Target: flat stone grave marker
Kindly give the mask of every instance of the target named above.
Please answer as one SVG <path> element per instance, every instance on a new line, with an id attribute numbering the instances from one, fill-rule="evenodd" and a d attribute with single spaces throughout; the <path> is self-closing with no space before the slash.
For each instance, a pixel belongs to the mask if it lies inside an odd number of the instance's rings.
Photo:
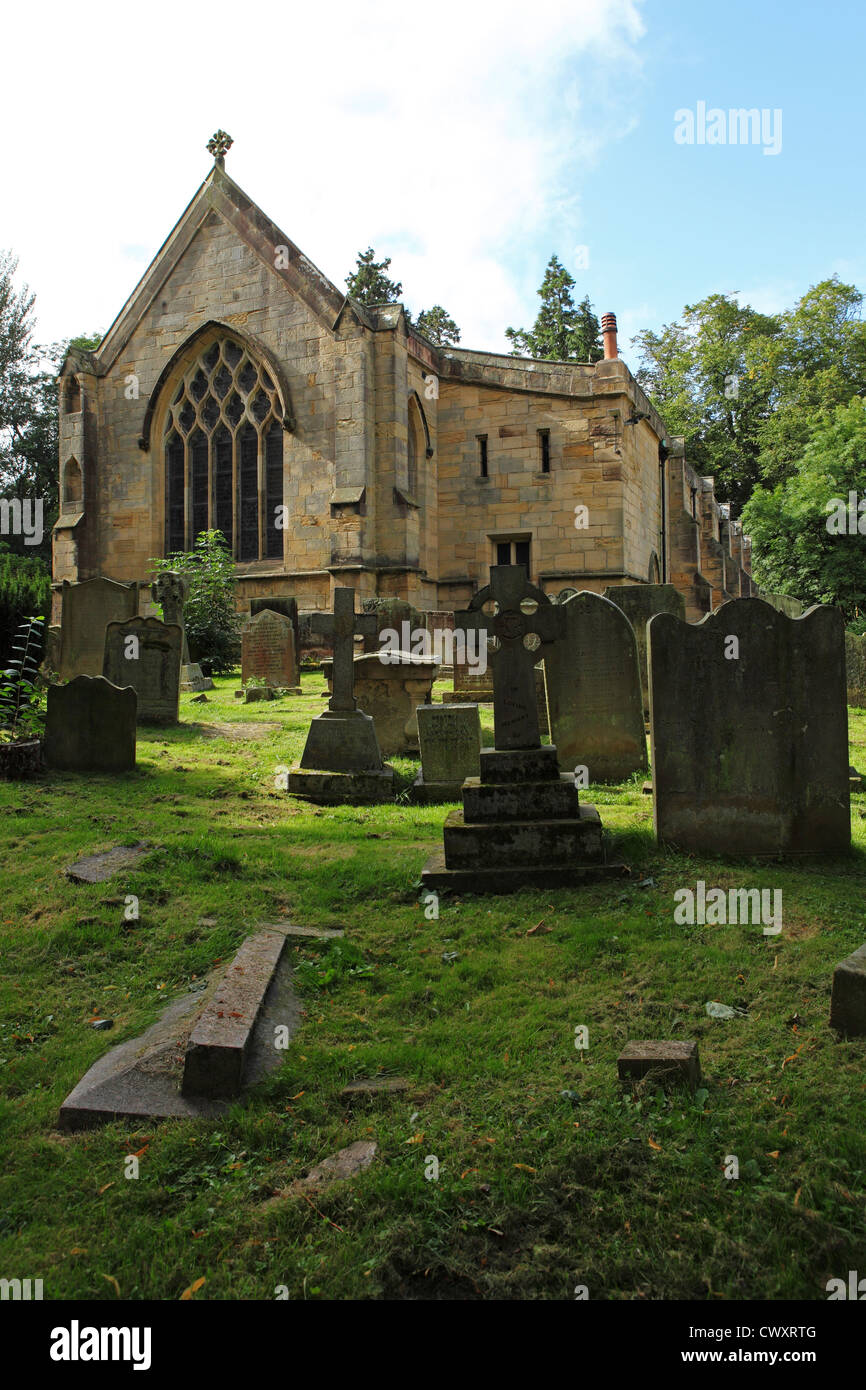
<path id="1" fill-rule="evenodd" d="M 792 620 L 758 598 L 732 599 L 695 625 L 664 613 L 649 620 L 651 726 L 655 830 L 658 840 L 695 853 L 753 854 L 846 853 L 850 844 L 850 798 L 843 620 L 839 609 L 817 606 Z"/>
<path id="2" fill-rule="evenodd" d="M 263 608 L 251 618 L 242 631 L 242 681 L 245 685 L 250 679 L 260 679 L 266 687 L 289 689 L 297 687 L 296 666 L 293 625 L 290 619 L 284 615 Z"/>
<path id="3" fill-rule="evenodd" d="M 48 689 L 44 752 L 46 765 L 61 770 L 117 773 L 134 769 L 136 760 L 136 720 L 137 698 L 134 688 L 120 689 L 100 676 L 77 676 L 64 686 L 51 685 Z"/>
<path id="4" fill-rule="evenodd" d="M 565 638 L 553 644 L 543 660 L 551 736 L 562 768 L 587 767 L 589 782 L 627 780 L 635 771 L 647 769 L 647 752 L 637 648 L 634 631 L 622 610 L 604 597 L 585 590 L 559 603 L 566 618 Z"/>
<path id="5" fill-rule="evenodd" d="M 63 581 L 62 596 L 59 675 L 66 680 L 79 675 L 99 676 L 104 674 L 103 668 L 106 628 L 109 623 L 136 617 L 138 610 L 138 587 L 136 583 L 126 584 L 99 577 L 77 583 Z M 123 687 L 131 682 L 123 680 L 115 683 Z"/>
<path id="6" fill-rule="evenodd" d="M 284 954 L 285 937 L 262 931 L 245 941 L 226 971 L 206 984 L 204 991 L 188 992 L 170 1003 L 160 1019 L 143 1034 L 112 1049 L 93 1065 L 62 1104 L 59 1124 L 63 1129 L 82 1129 L 119 1119 L 143 1119 L 165 1117 L 215 1117 L 225 1112 L 238 1096 L 280 1064 L 286 1053 L 275 1045 L 276 1030 L 285 1028 L 290 1038 L 300 1020 L 300 1003 L 291 985 L 291 971 Z"/>
<path id="7" fill-rule="evenodd" d="M 84 883 L 97 883 L 106 881 L 122 870 L 133 867 L 148 851 L 150 847 L 147 842 L 140 842 L 133 846 L 117 846 L 109 850 L 82 859 L 67 868 L 65 872 L 73 882 Z"/>
<path id="8" fill-rule="evenodd" d="M 618 1074 L 621 1080 L 632 1082 L 648 1078 L 664 1086 L 686 1084 L 692 1091 L 696 1088 L 701 1076 L 698 1046 L 694 1041 L 643 1040 L 629 1042 L 617 1060 Z"/>
<path id="9" fill-rule="evenodd" d="M 176 724 L 178 719 L 183 630 L 180 626 L 165 624 L 154 618 L 135 618 L 126 621 L 109 623 L 106 629 L 103 675 L 117 686 L 132 685 L 138 695 L 137 723 Z"/>
<path id="10" fill-rule="evenodd" d="M 414 783 L 414 796 L 420 800 L 458 800 L 465 777 L 479 776 L 482 741 L 479 706 L 475 704 L 459 704 L 441 705 L 427 704 L 418 706 L 416 711 L 422 766 Z"/>

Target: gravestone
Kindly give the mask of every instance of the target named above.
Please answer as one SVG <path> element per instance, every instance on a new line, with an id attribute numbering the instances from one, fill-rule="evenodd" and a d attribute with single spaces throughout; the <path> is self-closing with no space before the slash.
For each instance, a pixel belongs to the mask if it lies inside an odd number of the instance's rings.
<path id="1" fill-rule="evenodd" d="M 136 757 L 136 719 L 137 697 L 133 687 L 119 688 L 102 677 L 77 676 L 64 686 L 48 686 L 44 754 L 47 765 L 56 769 L 80 771 L 123 772 L 134 769 Z"/>
<path id="2" fill-rule="evenodd" d="M 189 578 L 176 571 L 160 571 L 152 583 L 151 592 L 153 602 L 161 607 L 163 621 L 167 624 L 181 626 L 183 633 L 183 645 L 180 689 L 184 692 L 198 692 L 215 688 L 211 677 L 205 677 L 199 665 L 191 662 L 184 618 L 184 607 L 189 591 Z"/>
<path id="3" fill-rule="evenodd" d="M 462 789 L 463 809 L 450 812 L 443 828 L 444 854 L 433 855 L 422 872 L 422 883 L 427 889 L 451 888 L 459 891 L 504 892 L 525 885 L 547 888 L 622 873 L 622 866 L 605 863 L 601 822 L 595 806 L 581 805 L 573 772 L 560 773 L 555 746 L 541 746 L 536 695 L 535 665 L 566 632 L 565 612 L 529 583 L 524 566 L 491 566 L 490 584 L 475 595 L 467 611 L 455 613 L 455 628 L 480 632 L 486 640 L 493 671 L 495 747 L 480 750 L 480 776 L 465 778 Z"/>
<path id="4" fill-rule="evenodd" d="M 696 853 L 761 854 L 846 852 L 850 842 L 849 777 L 843 619 L 838 609 L 816 606 L 798 619 L 788 618 L 758 598 L 732 599 L 694 625 L 665 613 L 649 622 L 650 689 L 655 827 L 658 839 Z"/>
<path id="5" fill-rule="evenodd" d="M 685 600 L 673 585 L 637 584 L 639 585 L 614 586 L 606 588 L 603 596 L 618 606 L 624 613 L 633 628 L 636 639 L 645 719 L 649 719 L 649 697 L 646 625 L 649 619 L 658 613 L 667 612 L 684 621 L 685 617 Z"/>
<path id="6" fill-rule="evenodd" d="M 338 802 L 373 802 L 391 799 L 395 772 L 383 762 L 372 717 L 358 709 L 354 694 L 354 634 L 369 635 L 377 629 L 374 615 L 357 615 L 354 608 L 355 592 L 349 587 L 335 587 L 333 613 L 312 614 L 313 628 L 329 637 L 333 644 L 332 690 L 327 710 L 312 720 L 301 760 L 292 766 L 289 776 L 289 792 L 323 804 Z"/>
<path id="7" fill-rule="evenodd" d="M 556 746 L 561 767 L 586 766 L 589 781 L 622 781 L 648 766 L 637 648 L 634 632 L 623 612 L 615 604 L 592 592 L 582 591 L 560 604 L 567 621 L 564 639 L 554 644 L 543 660 L 552 741 Z"/>
<path id="8" fill-rule="evenodd" d="M 406 600 L 396 597 L 386 596 L 367 599 L 362 606 L 364 614 L 373 614 L 376 625 L 363 635 L 363 649 L 365 653 L 377 653 L 382 647 L 382 635 L 387 629 L 402 634 L 404 622 L 408 624 L 410 633 L 417 630 L 424 630 L 425 626 L 424 619 L 419 610 Z"/>
<path id="9" fill-rule="evenodd" d="M 399 754 L 417 754 L 419 748 L 416 709 L 430 700 L 438 666 L 431 657 L 416 656 L 408 652 L 388 652 L 389 661 L 382 660 L 380 652 L 369 652 L 354 658 L 354 691 L 357 702 L 373 719 L 380 750 L 384 756 Z M 333 661 L 324 660 L 321 667 L 331 690 Z"/>
<path id="10" fill-rule="evenodd" d="M 445 705 L 423 704 L 416 711 L 422 765 L 413 787 L 415 799 L 421 801 L 458 800 L 465 777 L 480 776 L 480 755 L 482 744 L 479 705 Z"/>
<path id="11" fill-rule="evenodd" d="M 837 966 L 833 976 L 829 1025 L 847 1036 L 863 1036 L 866 1032 L 866 946 L 861 946 Z"/>
<path id="12" fill-rule="evenodd" d="M 847 703 L 856 708 L 866 708 L 866 634 L 858 636 L 846 631 L 845 636 L 846 669 L 847 683 Z"/>
<path id="13" fill-rule="evenodd" d="M 64 580 L 62 588 L 60 662 L 59 676 L 66 680 L 79 675 L 100 676 L 103 672 L 105 634 L 108 623 L 135 617 L 138 612 L 138 587 L 137 583 L 125 584 L 101 577 L 76 583 Z"/>
<path id="14" fill-rule="evenodd" d="M 109 623 L 106 630 L 103 675 L 116 686 L 133 686 L 138 698 L 137 723 L 177 724 L 178 717 L 183 631 L 178 624 L 168 625 L 154 618 L 135 618 L 122 622 Z"/>
<path id="15" fill-rule="evenodd" d="M 297 602 L 294 597 L 273 595 L 275 596 L 254 597 L 250 599 L 250 620 L 260 612 L 265 610 L 283 615 L 291 621 L 293 632 L 294 671 L 289 686 L 295 687 L 300 685 L 300 664 L 301 642 L 300 622 Z"/>
<path id="16" fill-rule="evenodd" d="M 262 608 L 251 618 L 242 631 L 242 682 L 246 683 L 253 678 L 263 680 L 268 687 L 298 690 L 293 626 L 290 617 Z"/>

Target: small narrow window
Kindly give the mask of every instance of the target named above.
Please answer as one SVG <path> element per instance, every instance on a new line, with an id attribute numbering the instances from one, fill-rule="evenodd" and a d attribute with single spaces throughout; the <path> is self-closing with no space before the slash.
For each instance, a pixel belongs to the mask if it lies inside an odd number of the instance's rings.
<path id="1" fill-rule="evenodd" d="M 509 565 L 512 563 L 511 552 L 511 542 L 499 542 L 496 547 L 497 553 L 497 565 Z"/>
<path id="2" fill-rule="evenodd" d="M 540 468 L 542 473 L 550 473 L 550 433 L 549 429 L 542 429 L 537 431 L 539 444 Z"/>
<path id="3" fill-rule="evenodd" d="M 515 542 L 515 564 L 524 566 L 528 576 L 530 563 L 530 542 L 526 540 Z"/>
<path id="4" fill-rule="evenodd" d="M 81 390 L 79 381 L 74 376 L 70 376 L 66 382 L 64 390 L 64 414 L 77 413 L 81 411 Z"/>
<path id="5" fill-rule="evenodd" d="M 479 462 L 480 476 L 484 478 L 488 478 L 488 450 L 487 452 L 488 439 L 487 435 L 480 435 L 475 437 L 477 438 L 479 454 Z"/>

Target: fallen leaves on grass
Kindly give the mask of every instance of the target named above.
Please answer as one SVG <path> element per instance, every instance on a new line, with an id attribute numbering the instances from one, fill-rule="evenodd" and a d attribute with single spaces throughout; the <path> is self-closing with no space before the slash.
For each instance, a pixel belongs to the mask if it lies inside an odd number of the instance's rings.
<path id="1" fill-rule="evenodd" d="M 111 1284 L 115 1290 L 118 1298 L 121 1297 L 120 1287 L 117 1280 L 114 1276 L 108 1275 L 103 1273 L 101 1277 Z"/>
<path id="2" fill-rule="evenodd" d="M 189 1301 L 193 1298 L 194 1294 L 202 1288 L 206 1282 L 206 1277 L 200 1277 L 184 1290 L 180 1296 L 178 1301 Z"/>

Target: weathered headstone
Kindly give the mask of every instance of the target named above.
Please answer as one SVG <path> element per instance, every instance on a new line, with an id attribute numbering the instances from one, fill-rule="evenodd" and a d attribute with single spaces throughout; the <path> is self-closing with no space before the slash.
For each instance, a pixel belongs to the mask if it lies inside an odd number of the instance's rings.
<path id="1" fill-rule="evenodd" d="M 418 609 L 406 600 L 389 596 L 367 599 L 362 606 L 364 614 L 372 614 L 375 619 L 375 627 L 363 635 L 363 647 L 365 653 L 374 653 L 380 651 L 382 644 L 382 635 L 387 629 L 402 633 L 404 623 L 408 624 L 410 633 L 425 628 L 424 618 Z"/>
<path id="2" fill-rule="evenodd" d="M 546 887 L 579 883 L 588 878 L 622 872 L 622 867 L 605 864 L 601 824 L 596 807 L 580 805 L 574 772 L 560 773 L 555 746 L 541 746 L 536 696 L 535 664 L 566 631 L 564 611 L 528 582 L 524 566 L 491 566 L 490 584 L 475 595 L 468 610 L 455 614 L 455 628 L 480 632 L 486 640 L 493 671 L 495 748 L 480 750 L 480 776 L 465 778 L 462 790 L 463 809 L 450 812 L 444 826 L 444 855 L 433 855 L 422 872 L 422 884 L 429 889 L 448 887 L 463 891 L 504 892 L 525 884 Z"/>
<path id="3" fill-rule="evenodd" d="M 136 719 L 137 697 L 134 687 L 119 688 L 102 677 L 77 676 L 64 686 L 48 686 L 44 752 L 46 765 L 61 770 L 119 772 L 133 770 L 136 758 Z"/>
<path id="4" fill-rule="evenodd" d="M 478 705 L 445 705 L 423 704 L 416 711 L 422 765 L 413 787 L 415 798 L 422 801 L 449 800 L 459 799 L 465 777 L 480 776 L 481 729 Z"/>
<path id="5" fill-rule="evenodd" d="M 566 635 L 545 654 L 544 667 L 551 735 L 562 768 L 587 767 L 589 781 L 620 781 L 647 767 L 646 742 L 636 641 L 633 629 L 620 608 L 594 592 L 582 591 L 559 605 L 566 618 Z"/>
<path id="6" fill-rule="evenodd" d="M 184 608 L 189 591 L 189 578 L 177 571 L 160 571 L 152 583 L 151 592 L 153 602 L 161 607 L 163 620 L 166 624 L 182 626 L 183 634 L 183 645 L 180 689 L 184 692 L 198 692 L 215 688 L 211 677 L 205 677 L 199 665 L 191 662 L 184 618 Z"/>
<path id="7" fill-rule="evenodd" d="M 135 618 L 126 621 L 109 623 L 106 629 L 103 673 L 107 680 L 120 687 L 131 685 L 138 695 L 137 723 L 171 724 L 178 722 L 178 715 L 183 632 L 179 624 L 168 625 L 154 618 Z"/>
<path id="8" fill-rule="evenodd" d="M 647 621 L 656 614 L 665 612 L 685 621 L 685 600 L 675 587 L 669 584 L 637 584 L 639 585 L 612 586 L 605 589 L 603 596 L 618 606 L 624 613 L 633 628 L 636 639 L 645 719 L 649 718 L 649 697 L 646 628 Z"/>
<path id="9" fill-rule="evenodd" d="M 62 588 L 60 674 L 63 679 L 71 679 L 77 675 L 102 676 L 106 628 L 109 623 L 136 617 L 138 610 L 138 587 L 137 583 L 125 584 L 101 577 L 76 583 L 64 580 Z"/>
<path id="10" fill-rule="evenodd" d="M 357 702 L 373 719 L 380 750 L 384 756 L 417 753 L 419 747 L 416 709 L 429 701 L 438 670 L 436 662 L 431 658 L 404 653 L 389 652 L 389 657 L 399 657 L 384 663 L 379 653 L 370 652 L 354 658 L 354 689 Z M 327 660 L 321 663 L 330 690 L 333 663 Z"/>
<path id="11" fill-rule="evenodd" d="M 258 613 L 265 610 L 282 615 L 290 620 L 292 624 L 294 643 L 293 648 L 295 665 L 290 686 L 295 687 L 300 684 L 300 667 L 301 639 L 299 613 L 296 599 L 290 596 L 273 595 L 271 596 L 258 596 L 250 599 L 250 619 L 254 618 Z"/>
<path id="12" fill-rule="evenodd" d="M 295 655 L 294 632 L 291 620 L 287 616 L 263 608 L 251 618 L 242 631 L 242 681 L 245 683 L 252 679 L 262 680 L 268 686 L 274 688 L 297 689 L 296 678 L 297 668 Z"/>
<path id="13" fill-rule="evenodd" d="M 383 762 L 372 717 L 358 709 L 354 694 L 354 634 L 368 635 L 377 629 L 374 615 L 357 615 L 354 608 L 355 594 L 352 588 L 336 587 L 334 595 L 334 612 L 313 614 L 313 626 L 333 640 L 332 692 L 327 710 L 312 720 L 301 760 L 290 769 L 289 791 L 320 803 L 343 802 L 371 802 L 391 799 L 395 772 Z"/>
<path id="14" fill-rule="evenodd" d="M 858 635 L 845 631 L 845 645 L 847 688 L 847 703 L 856 708 L 866 708 L 866 634 Z"/>
<path id="15" fill-rule="evenodd" d="M 650 688 L 655 826 L 658 839 L 697 853 L 763 854 L 847 852 L 850 842 L 849 776 L 843 626 L 840 610 L 814 606 L 801 618 L 789 619 L 758 598 L 730 600 L 695 625 L 662 613 L 649 621 Z"/>
<path id="16" fill-rule="evenodd" d="M 833 977 L 830 1017 L 830 1026 L 849 1036 L 861 1036 L 866 1034 L 866 944 L 856 950 L 836 967 Z"/>

